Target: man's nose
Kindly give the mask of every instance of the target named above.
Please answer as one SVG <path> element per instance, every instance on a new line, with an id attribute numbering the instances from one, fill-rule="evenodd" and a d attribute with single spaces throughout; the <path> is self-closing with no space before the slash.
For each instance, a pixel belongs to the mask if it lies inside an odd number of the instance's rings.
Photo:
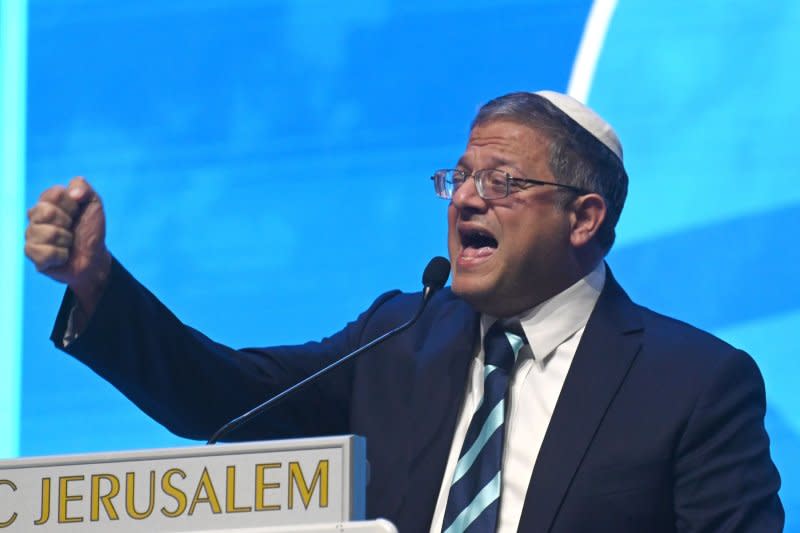
<path id="1" fill-rule="evenodd" d="M 466 209 L 471 208 L 477 210 L 485 209 L 486 203 L 484 199 L 479 195 L 475 179 L 471 178 L 466 180 L 452 195 L 452 201 L 455 206 L 460 209 Z"/>

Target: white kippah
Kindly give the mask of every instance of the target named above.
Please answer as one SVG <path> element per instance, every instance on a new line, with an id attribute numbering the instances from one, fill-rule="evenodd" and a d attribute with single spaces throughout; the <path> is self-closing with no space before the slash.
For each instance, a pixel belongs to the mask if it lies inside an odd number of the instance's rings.
<path id="1" fill-rule="evenodd" d="M 622 162 L 623 158 L 623 152 L 621 142 L 612 127 L 601 117 L 595 112 L 577 100 L 567 95 L 551 91 L 538 91 L 534 93 L 544 98 L 572 119 L 595 137 L 612 151 Z"/>

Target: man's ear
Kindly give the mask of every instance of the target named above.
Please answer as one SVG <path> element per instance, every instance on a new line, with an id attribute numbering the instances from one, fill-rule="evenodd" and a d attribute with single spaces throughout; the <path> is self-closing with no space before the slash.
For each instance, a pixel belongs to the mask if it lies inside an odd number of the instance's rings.
<path id="1" fill-rule="evenodd" d="M 589 243 L 598 232 L 606 216 L 606 203 L 601 195 L 594 193 L 579 196 L 571 203 L 571 233 L 570 238 L 571 242 L 574 247 L 582 247 Z"/>

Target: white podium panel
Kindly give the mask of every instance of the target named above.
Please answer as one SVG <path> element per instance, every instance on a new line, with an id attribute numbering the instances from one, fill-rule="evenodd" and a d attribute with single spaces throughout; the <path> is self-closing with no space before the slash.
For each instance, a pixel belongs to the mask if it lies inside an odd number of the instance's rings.
<path id="1" fill-rule="evenodd" d="M 322 523 L 335 527 L 364 517 L 366 477 L 365 441 L 360 437 L 346 436 L 127 452 L 34 458 L 0 462 L 0 532 L 82 532 L 125 533 L 243 531 L 254 533 L 262 531 L 350 531 L 346 529 L 313 529 Z M 291 529 L 314 524 L 312 529 Z"/>
<path id="2" fill-rule="evenodd" d="M 391 522 L 381 519 L 373 521 L 367 521 L 330 524 L 316 524 L 301 526 L 288 526 L 270 527 L 250 529 L 228 530 L 219 530 L 204 532 L 202 533 L 398 533 L 397 529 Z"/>

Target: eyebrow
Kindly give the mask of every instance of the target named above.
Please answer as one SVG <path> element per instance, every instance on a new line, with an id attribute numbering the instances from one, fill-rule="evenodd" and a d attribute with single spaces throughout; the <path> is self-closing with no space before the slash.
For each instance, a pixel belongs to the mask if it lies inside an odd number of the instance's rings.
<path id="1" fill-rule="evenodd" d="M 465 163 L 465 159 L 463 156 L 457 161 L 456 166 L 456 168 L 465 168 L 469 169 L 471 167 Z"/>
<path id="2" fill-rule="evenodd" d="M 516 165 L 505 159 L 501 158 L 497 158 L 493 157 L 491 160 L 491 166 L 485 168 L 499 169 L 499 167 L 509 167 L 512 171 L 509 173 L 515 174 L 524 175 L 524 172 Z M 465 159 L 463 155 L 456 164 L 456 168 L 464 168 L 470 170 L 472 170 L 471 166 L 465 163 Z"/>
<path id="3" fill-rule="evenodd" d="M 507 160 L 498 158 L 499 159 L 493 159 L 495 167 L 507 167 L 512 169 L 512 172 L 520 174 L 524 174 L 520 168 L 513 163 Z"/>

